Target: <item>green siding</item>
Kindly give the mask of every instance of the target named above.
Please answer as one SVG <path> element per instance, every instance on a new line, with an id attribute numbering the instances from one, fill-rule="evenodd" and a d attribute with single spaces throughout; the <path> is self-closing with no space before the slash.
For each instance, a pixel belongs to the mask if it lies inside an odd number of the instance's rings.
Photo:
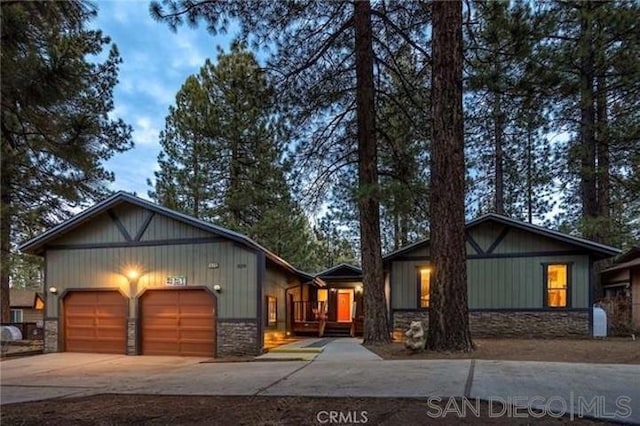
<path id="1" fill-rule="evenodd" d="M 554 240 L 550 238 L 512 228 L 509 231 L 503 241 L 498 245 L 494 251 L 495 254 L 511 253 L 534 252 L 541 252 L 560 251 L 575 250 L 575 247 Z"/>
<path id="2" fill-rule="evenodd" d="M 120 242 L 126 241 L 124 237 L 107 213 L 102 213 L 92 220 L 90 226 L 82 226 L 79 228 L 71 231 L 57 239 L 54 244 L 88 244 Z"/>
<path id="3" fill-rule="evenodd" d="M 116 216 L 128 233 L 132 239 L 135 238 L 138 232 L 151 212 L 145 209 L 129 204 L 123 204 L 114 208 L 113 210 Z"/>
<path id="4" fill-rule="evenodd" d="M 177 221 L 165 216 L 156 213 L 151 221 L 146 231 L 140 240 L 145 241 L 175 239 L 187 238 L 210 237 L 214 236 L 209 232 L 199 229 Z"/>
<path id="5" fill-rule="evenodd" d="M 186 275 L 188 286 L 205 286 L 211 288 L 217 284 L 222 285 L 222 292 L 217 294 L 219 318 L 255 318 L 257 313 L 257 256 L 255 252 L 247 250 L 230 242 L 172 245 L 159 246 L 70 250 L 50 250 L 46 252 L 47 266 L 47 287 L 54 286 L 59 289 L 59 295 L 67 288 L 96 288 L 117 287 L 129 295 L 129 285 L 124 273 L 133 265 L 145 271 L 138 284 L 138 294 L 145 288 L 165 288 L 167 276 Z M 56 303 L 47 303 L 47 316 L 56 317 L 58 307 Z M 218 263 L 220 268 L 212 269 L 208 268 L 209 263 Z M 132 309 L 131 316 L 135 315 Z"/>
<path id="6" fill-rule="evenodd" d="M 543 263 L 571 263 L 571 299 L 573 308 L 587 308 L 589 301 L 589 260 L 587 255 L 575 256 L 554 256 L 510 258 L 471 259 L 467 261 L 469 309 L 492 309 L 543 308 Z M 426 266 L 427 262 L 402 262 L 392 262 L 391 274 L 392 305 L 393 309 L 415 309 L 417 305 L 417 267 Z"/>
<path id="7" fill-rule="evenodd" d="M 392 263 L 391 270 L 391 295 L 392 309 L 413 309 L 417 308 L 417 269 L 420 267 L 430 266 L 429 261 L 397 261 Z"/>
<path id="8" fill-rule="evenodd" d="M 490 222 L 491 223 L 486 223 L 469 230 L 469 234 L 485 253 L 496 240 L 504 228 L 504 225 Z M 471 254 L 476 252 L 474 250 L 469 251 L 469 245 L 467 245 L 467 253 Z"/>
<path id="9" fill-rule="evenodd" d="M 285 293 L 287 288 L 300 284 L 299 280 L 290 278 L 279 268 L 272 265 L 268 265 L 266 270 L 264 291 L 262 304 L 265 304 L 263 311 L 264 317 L 264 324 L 267 328 L 266 318 L 267 312 L 266 310 L 266 296 L 273 296 L 277 298 L 277 327 L 274 329 L 284 331 L 286 327 L 286 298 Z M 273 331 L 273 326 L 267 329 Z"/>

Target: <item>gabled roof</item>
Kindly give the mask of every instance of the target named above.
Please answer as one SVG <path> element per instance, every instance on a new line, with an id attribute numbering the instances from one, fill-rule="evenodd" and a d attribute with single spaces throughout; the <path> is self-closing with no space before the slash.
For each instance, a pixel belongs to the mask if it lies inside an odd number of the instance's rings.
<path id="1" fill-rule="evenodd" d="M 41 255 L 47 244 L 64 234 L 78 227 L 111 208 L 124 203 L 128 203 L 146 209 L 200 229 L 223 237 L 247 247 L 263 252 L 267 259 L 305 280 L 313 280 L 313 276 L 297 269 L 281 258 L 248 237 L 242 234 L 171 209 L 163 207 L 120 190 L 111 196 L 67 220 L 53 227 L 36 237 L 23 243 L 19 248 L 23 252 L 37 255 Z"/>
<path id="2" fill-rule="evenodd" d="M 10 306 L 13 308 L 35 308 L 37 300 L 40 299 L 44 304 L 44 298 L 34 290 L 21 289 L 15 288 L 10 288 Z"/>
<path id="3" fill-rule="evenodd" d="M 636 259 L 640 258 L 640 246 L 636 246 L 632 247 L 627 251 L 623 253 L 617 258 L 616 257 L 615 263 L 617 264 L 630 261 Z"/>
<path id="4" fill-rule="evenodd" d="M 362 276 L 362 269 L 354 265 L 346 263 L 341 263 L 317 274 L 316 276 L 324 279 L 335 278 L 345 278 L 349 277 L 358 278 Z"/>
<path id="5" fill-rule="evenodd" d="M 558 241 L 575 246 L 603 257 L 613 256 L 620 253 L 619 249 L 585 239 L 568 235 L 558 231 L 552 230 L 536 225 L 519 221 L 502 215 L 490 213 L 466 223 L 466 231 L 487 222 L 493 222 L 498 223 Z M 423 239 L 398 250 L 383 256 L 383 261 L 388 261 L 412 250 L 429 245 L 429 239 Z"/>
<path id="6" fill-rule="evenodd" d="M 637 246 L 632 248 L 618 257 L 614 263 L 608 268 L 602 270 L 601 272 L 607 272 L 616 271 L 636 267 L 640 267 L 640 247 Z"/>

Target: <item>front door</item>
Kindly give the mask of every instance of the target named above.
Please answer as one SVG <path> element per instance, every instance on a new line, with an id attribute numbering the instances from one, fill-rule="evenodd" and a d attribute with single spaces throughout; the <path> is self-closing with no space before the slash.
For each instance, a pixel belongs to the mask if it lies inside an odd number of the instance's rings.
<path id="1" fill-rule="evenodd" d="M 341 322 L 351 322 L 351 294 L 348 292 L 340 292 L 338 295 L 338 313 L 337 320 Z"/>

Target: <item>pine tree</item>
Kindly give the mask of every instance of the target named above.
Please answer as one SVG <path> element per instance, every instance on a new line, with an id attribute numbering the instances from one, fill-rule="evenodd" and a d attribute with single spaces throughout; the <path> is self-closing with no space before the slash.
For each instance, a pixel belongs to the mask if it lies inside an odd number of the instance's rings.
<path id="1" fill-rule="evenodd" d="M 9 320 L 9 287 L 12 251 L 20 240 L 33 236 L 54 222 L 70 214 L 69 210 L 104 195 L 107 191 L 105 183 L 113 179 L 113 175 L 101 165 L 115 153 L 131 148 L 130 129 L 122 120 L 112 120 L 107 115 L 113 108 L 113 92 L 121 59 L 115 46 L 99 30 L 88 30 L 85 24 L 97 14 L 95 8 L 85 1 L 53 2 L 29 2 L 2 2 L 1 120 L 2 146 L 0 173 L 1 181 L 1 256 L 2 322 Z M 109 51 L 104 62 L 92 62 L 87 58 L 100 54 L 108 45 Z"/>
<path id="2" fill-rule="evenodd" d="M 379 27 L 384 26 L 394 29 L 394 40 L 403 39 L 420 51 L 425 51 L 411 36 L 421 35 L 425 14 L 420 3 L 377 3 L 374 10 L 368 1 L 354 3 L 305 1 L 301 2 L 283 2 L 261 1 L 248 3 L 243 1 L 211 2 L 170 1 L 163 1 L 164 7 L 157 2 L 152 3 L 151 14 L 174 28 L 186 21 L 194 25 L 202 18 L 212 31 L 224 30 L 230 19 L 236 19 L 242 26 L 244 34 L 258 45 L 270 45 L 278 51 L 268 66 L 281 76 L 278 85 L 286 88 L 286 98 L 292 108 L 294 127 L 303 131 L 299 138 L 306 140 L 308 150 L 326 159 L 315 163 L 323 166 L 310 173 L 313 181 L 329 176 L 327 170 L 338 169 L 356 153 L 359 167 L 358 192 L 361 247 L 365 289 L 365 341 L 372 343 L 389 341 L 387 313 L 383 284 L 379 227 L 379 188 L 377 176 L 377 135 L 375 123 L 375 90 L 372 67 L 381 59 L 372 57 L 379 48 L 388 48 L 388 42 L 374 37 Z M 357 150 L 352 150 L 354 140 L 358 142 Z"/>
<path id="3" fill-rule="evenodd" d="M 468 77 L 466 100 L 467 151 L 469 158 L 469 168 L 473 178 L 469 189 L 473 214 L 493 212 L 532 222 L 535 215 L 540 220 L 550 211 L 552 203 L 550 195 L 553 183 L 551 153 L 545 136 L 542 105 L 536 68 L 530 65 L 536 58 L 536 44 L 541 37 L 535 25 L 530 4 L 504 1 L 487 2 L 479 1 L 474 3 L 475 25 L 468 33 Z"/>
<path id="4" fill-rule="evenodd" d="M 577 231 L 586 237 L 607 243 L 612 243 L 622 237 L 616 224 L 626 210 L 625 206 L 631 207 L 638 196 L 637 187 L 627 184 L 633 174 L 628 167 L 634 157 L 640 132 L 638 116 L 638 97 L 640 82 L 639 36 L 640 6 L 635 2 L 616 1 L 606 2 L 584 2 L 568 1 L 548 3 L 540 13 L 542 27 L 546 29 L 539 69 L 539 74 L 546 74 L 548 91 L 547 102 L 551 107 L 550 119 L 557 131 L 569 134 L 570 138 L 564 149 L 564 158 L 568 173 L 561 173 L 559 177 L 566 190 L 562 199 L 563 215 L 560 219 L 572 231 Z M 616 194 L 617 202 L 623 201 L 624 205 L 615 205 L 611 194 Z"/>
<path id="5" fill-rule="evenodd" d="M 242 43 L 234 43 L 229 54 L 219 54 L 216 65 L 207 60 L 198 75 L 188 77 L 176 97 L 176 105 L 171 107 L 160 139 L 162 150 L 158 158 L 160 170 L 156 172 L 154 190 L 148 194 L 159 203 L 202 219 L 214 222 L 247 235 L 299 267 L 315 269 L 317 262 L 315 258 L 313 233 L 306 217 L 293 197 L 286 177 L 289 166 L 283 159 L 282 130 L 272 89 L 254 56 Z"/>
<path id="6" fill-rule="evenodd" d="M 464 190 L 465 175 L 462 94 L 463 49 L 462 42 L 462 1 L 449 1 L 432 3 L 433 27 L 432 109 L 433 129 L 431 159 L 431 235 L 430 243 L 431 259 L 435 267 L 433 284 L 430 289 L 430 304 L 427 346 L 430 350 L 444 351 L 469 351 L 473 349 L 469 328 L 467 291 Z"/>
<path id="7" fill-rule="evenodd" d="M 413 50 L 405 43 L 386 60 L 395 62 L 397 67 L 402 69 L 402 74 L 380 75 L 378 83 L 378 130 L 380 134 L 379 163 L 381 185 L 381 211 L 383 247 L 387 251 L 397 250 L 411 242 L 427 236 L 429 203 L 428 190 L 429 168 L 424 166 L 429 162 L 430 121 L 414 119 L 428 114 L 430 94 L 429 88 L 430 66 Z"/>

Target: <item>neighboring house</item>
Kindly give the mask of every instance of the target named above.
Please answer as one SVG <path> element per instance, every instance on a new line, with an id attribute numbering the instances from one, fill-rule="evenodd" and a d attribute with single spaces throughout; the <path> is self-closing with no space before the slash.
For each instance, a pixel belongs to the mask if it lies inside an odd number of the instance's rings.
<path id="1" fill-rule="evenodd" d="M 601 271 L 601 281 L 605 297 L 609 297 L 621 295 L 631 297 L 631 319 L 633 327 L 640 330 L 640 247 L 634 247 L 618 257 L 611 266 Z"/>
<path id="2" fill-rule="evenodd" d="M 290 327 L 295 334 L 308 334 L 322 336 L 358 335 L 362 334 L 364 315 L 362 277 L 362 270 L 356 266 L 343 263 L 317 274 L 313 283 L 303 283 L 286 291 L 292 308 L 288 310 L 294 315 Z"/>
<path id="3" fill-rule="evenodd" d="M 11 323 L 42 323 L 44 316 L 44 299 L 42 295 L 33 290 L 10 288 L 10 301 Z"/>
<path id="4" fill-rule="evenodd" d="M 258 354 L 272 334 L 286 332 L 286 289 L 304 282 L 313 281 L 313 277 L 298 270 L 244 235 L 159 206 L 123 192 L 119 192 L 19 247 L 23 252 L 44 257 L 47 298 L 45 322 L 45 351 L 101 352 L 131 354 L 220 356 L 234 354 Z"/>
<path id="5" fill-rule="evenodd" d="M 467 223 L 467 279 L 470 328 L 473 336 L 549 337 L 556 336 L 589 335 L 592 329 L 592 309 L 594 293 L 594 261 L 610 257 L 620 252 L 615 248 L 515 220 L 497 214 L 489 214 Z M 401 336 L 412 320 L 422 320 L 428 326 L 429 291 L 435 266 L 431 261 L 429 240 L 422 240 L 385 256 L 386 285 L 389 292 L 390 319 L 395 337 Z"/>

